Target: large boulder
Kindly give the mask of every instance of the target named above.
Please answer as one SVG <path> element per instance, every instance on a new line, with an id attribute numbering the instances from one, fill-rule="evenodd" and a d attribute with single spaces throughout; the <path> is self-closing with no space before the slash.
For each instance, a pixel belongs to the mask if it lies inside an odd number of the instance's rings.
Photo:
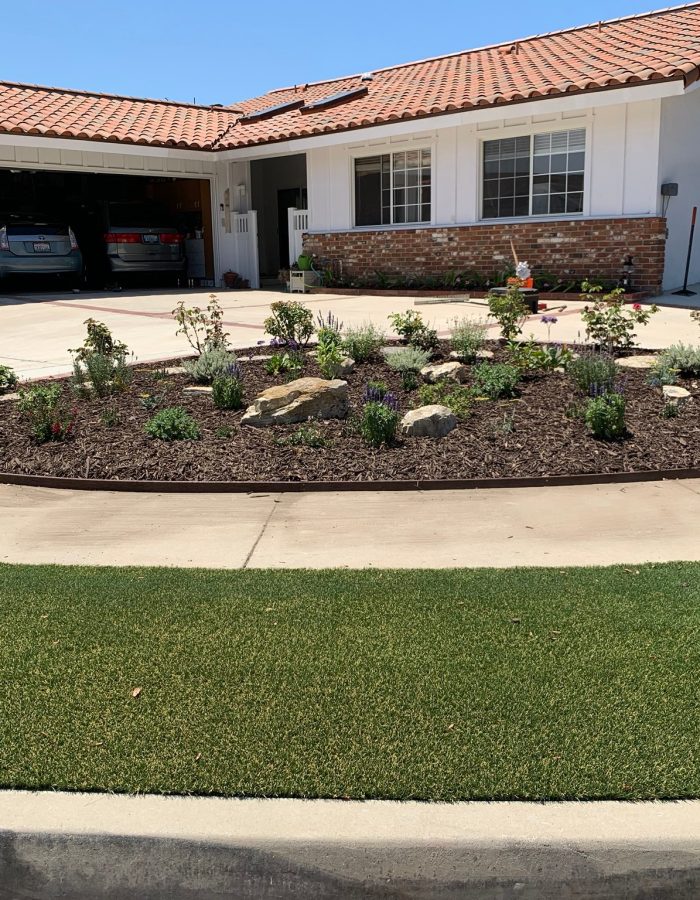
<path id="1" fill-rule="evenodd" d="M 435 383 L 441 380 L 450 380 L 461 384 L 467 379 L 468 371 L 467 367 L 457 361 L 448 362 L 428 365 L 421 369 L 420 373 L 427 382 L 431 383 Z"/>
<path id="2" fill-rule="evenodd" d="M 291 424 L 305 421 L 310 418 L 325 419 L 346 417 L 348 409 L 348 386 L 346 381 L 306 377 L 281 385 L 270 388 L 262 392 L 247 409 L 241 420 L 242 424 L 260 426 L 278 424 Z"/>
<path id="3" fill-rule="evenodd" d="M 437 404 L 433 404 L 417 408 L 406 413 L 401 420 L 400 429 L 402 435 L 413 437 L 423 437 L 440 438 L 445 436 L 457 426 L 457 419 L 454 414 L 448 407 Z"/>

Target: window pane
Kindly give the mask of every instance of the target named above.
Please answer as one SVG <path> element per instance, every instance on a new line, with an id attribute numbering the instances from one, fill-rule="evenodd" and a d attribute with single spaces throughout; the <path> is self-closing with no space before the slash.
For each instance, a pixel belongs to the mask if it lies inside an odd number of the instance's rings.
<path id="1" fill-rule="evenodd" d="M 407 206 L 406 211 L 406 222 L 416 222 L 420 221 L 420 205 L 414 204 Z"/>
<path id="2" fill-rule="evenodd" d="M 515 179 L 515 196 L 528 196 L 529 194 L 530 181 L 529 177 L 520 177 Z"/>
<path id="3" fill-rule="evenodd" d="M 567 191 L 572 192 L 579 192 L 583 191 L 583 174 L 569 174 L 567 180 Z"/>
<path id="4" fill-rule="evenodd" d="M 394 187 L 404 187 L 406 175 L 405 171 L 394 171 Z"/>
<path id="5" fill-rule="evenodd" d="M 425 149 L 421 151 L 421 165 L 428 168 L 431 164 L 431 153 L 430 149 Z"/>
<path id="6" fill-rule="evenodd" d="M 585 154 L 582 152 L 577 152 L 575 153 L 569 153 L 568 158 L 568 167 L 569 171 L 584 171 L 584 162 Z"/>
<path id="7" fill-rule="evenodd" d="M 404 205 L 406 201 L 406 194 L 405 189 L 394 189 L 394 205 Z"/>
<path id="8" fill-rule="evenodd" d="M 533 196 L 532 201 L 532 214 L 537 215 L 548 214 L 548 195 L 541 195 L 539 196 Z"/>
<path id="9" fill-rule="evenodd" d="M 483 142 L 483 159 L 484 165 L 482 189 L 483 204 L 482 209 L 482 217 L 489 218 L 515 215 L 515 196 L 522 198 L 518 203 L 518 215 L 527 215 L 529 211 L 530 156 L 531 140 L 530 136 Z M 494 202 L 498 196 L 499 202 Z"/>
<path id="10" fill-rule="evenodd" d="M 565 212 L 565 194 L 550 194 L 550 213 L 561 213 Z"/>
<path id="11" fill-rule="evenodd" d="M 412 188 L 414 187 L 406 189 L 406 202 L 409 204 L 416 204 L 420 202 L 420 190 L 418 187 Z"/>
<path id="12" fill-rule="evenodd" d="M 484 176 L 488 178 L 491 177 L 497 177 L 499 173 L 499 162 L 498 158 L 494 159 L 485 159 L 484 164 Z"/>
<path id="13" fill-rule="evenodd" d="M 425 222 L 429 222 L 431 218 L 430 203 L 426 204 L 424 203 L 421 208 L 422 211 L 421 216 L 421 221 Z"/>
<path id="14" fill-rule="evenodd" d="M 406 173 L 406 185 L 411 187 L 419 185 L 420 180 L 420 170 L 416 169 L 409 169 Z"/>
<path id="15" fill-rule="evenodd" d="M 383 158 L 379 156 L 355 159 L 355 224 L 359 226 L 382 224 L 381 200 L 382 196 L 382 180 L 381 175 Z"/>
<path id="16" fill-rule="evenodd" d="M 484 182 L 483 194 L 485 199 L 496 198 L 498 197 L 499 189 L 499 182 L 496 180 L 488 180 Z"/>
<path id="17" fill-rule="evenodd" d="M 483 206 L 483 218 L 494 218 L 498 216 L 498 201 L 495 199 L 491 200 L 485 200 Z"/>
<path id="18" fill-rule="evenodd" d="M 549 175 L 538 175 L 533 177 L 533 195 L 549 194 Z"/>
<path id="19" fill-rule="evenodd" d="M 406 154 L 403 152 L 398 152 L 393 154 L 393 164 L 394 170 L 401 169 L 405 168 L 406 164 L 405 160 Z"/>
<path id="20" fill-rule="evenodd" d="M 500 175 L 501 177 L 510 175 L 514 175 L 515 171 L 515 158 L 512 156 L 501 160 L 500 165 Z"/>
<path id="21" fill-rule="evenodd" d="M 394 222 L 399 223 L 405 223 L 405 207 L 394 207 Z"/>
<path id="22" fill-rule="evenodd" d="M 421 203 L 430 205 L 431 196 L 431 192 L 430 187 L 423 187 L 421 190 Z"/>
<path id="23" fill-rule="evenodd" d="M 551 156 L 551 171 L 558 173 L 565 172 L 567 168 L 567 154 L 555 154 Z"/>
<path id="24" fill-rule="evenodd" d="M 514 210 L 514 214 L 517 216 L 527 216 L 529 213 L 529 196 L 515 197 Z"/>
<path id="25" fill-rule="evenodd" d="M 535 156 L 533 160 L 533 172 L 536 174 L 544 174 L 549 172 L 550 159 L 549 156 Z"/>
<path id="26" fill-rule="evenodd" d="M 508 199 L 503 199 L 499 200 L 499 204 L 498 211 L 499 217 L 509 217 L 514 215 L 514 201 L 512 197 Z"/>
<path id="27" fill-rule="evenodd" d="M 552 174 L 550 177 L 550 192 L 555 193 L 564 193 L 566 189 L 567 176 L 563 174 Z"/>
<path id="28" fill-rule="evenodd" d="M 515 161 L 515 171 L 516 175 L 529 175 L 530 169 L 530 163 L 529 154 L 523 156 L 517 157 Z"/>
<path id="29" fill-rule="evenodd" d="M 572 193 L 567 195 L 567 213 L 579 213 L 583 212 L 583 193 Z"/>
<path id="30" fill-rule="evenodd" d="M 506 178 L 502 178 L 500 182 L 500 197 L 512 197 L 515 192 L 515 179 L 511 177 Z"/>
<path id="31" fill-rule="evenodd" d="M 556 215 L 568 212 L 581 212 L 583 208 L 583 200 L 586 129 L 576 129 L 571 131 L 561 131 L 534 136 L 533 177 L 533 196 L 532 213 L 539 215 Z"/>
<path id="32" fill-rule="evenodd" d="M 406 153 L 406 163 L 407 167 L 417 168 L 420 164 L 420 151 L 410 151 Z"/>

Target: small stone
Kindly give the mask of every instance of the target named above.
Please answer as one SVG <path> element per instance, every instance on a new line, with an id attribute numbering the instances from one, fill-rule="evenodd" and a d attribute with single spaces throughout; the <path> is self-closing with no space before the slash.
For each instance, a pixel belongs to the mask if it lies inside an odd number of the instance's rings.
<path id="1" fill-rule="evenodd" d="M 260 426 L 276 424 L 291 424 L 305 421 L 310 418 L 325 419 L 346 417 L 348 409 L 348 383 L 343 380 L 327 380 L 320 378 L 306 377 L 281 385 L 277 385 L 262 392 L 247 409 L 241 420 L 242 424 Z"/>
<path id="2" fill-rule="evenodd" d="M 467 367 L 457 361 L 429 365 L 422 368 L 420 373 L 428 383 L 435 383 L 441 380 L 448 380 L 455 381 L 461 384 L 466 380 L 468 373 Z"/>
<path id="3" fill-rule="evenodd" d="M 439 438 L 443 437 L 453 430 L 457 424 L 457 419 L 453 412 L 447 407 L 439 404 L 431 404 L 410 411 L 403 416 L 400 426 L 401 434 L 405 436 Z"/>
<path id="4" fill-rule="evenodd" d="M 16 400 L 20 399 L 19 398 L 19 393 L 15 392 L 10 393 L 0 394 L 0 402 Z"/>
<path id="5" fill-rule="evenodd" d="M 494 351 L 483 349 L 476 352 L 475 358 L 478 360 L 494 359 Z M 464 355 L 458 351 L 451 351 L 449 355 L 452 360 L 464 361 L 465 357 Z"/>
<path id="6" fill-rule="evenodd" d="M 616 363 L 620 368 L 635 369 L 645 369 L 652 368 L 656 363 L 658 359 L 657 355 L 640 355 L 617 358 Z"/>
<path id="7" fill-rule="evenodd" d="M 344 357 L 337 368 L 336 377 L 340 377 L 342 378 L 352 373 L 355 367 L 355 360 L 349 357 Z"/>
<path id="8" fill-rule="evenodd" d="M 186 374 L 186 370 L 184 366 L 171 366 L 164 369 L 166 375 L 175 375 Z"/>
<path id="9" fill-rule="evenodd" d="M 663 385 L 662 390 L 664 398 L 671 404 L 680 406 L 691 400 L 692 396 L 688 390 L 682 387 L 675 385 Z"/>
<path id="10" fill-rule="evenodd" d="M 211 394 L 213 390 L 212 386 L 204 385 L 191 385 L 183 388 L 183 393 L 200 394 Z"/>

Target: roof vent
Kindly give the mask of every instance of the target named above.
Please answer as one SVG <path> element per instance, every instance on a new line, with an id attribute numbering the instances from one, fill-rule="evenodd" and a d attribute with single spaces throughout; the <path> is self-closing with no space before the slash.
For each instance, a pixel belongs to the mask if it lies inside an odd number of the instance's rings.
<path id="1" fill-rule="evenodd" d="M 371 81 L 373 80 L 374 76 L 372 72 L 366 72 L 361 75 L 361 79 L 360 80 L 364 82 Z"/>

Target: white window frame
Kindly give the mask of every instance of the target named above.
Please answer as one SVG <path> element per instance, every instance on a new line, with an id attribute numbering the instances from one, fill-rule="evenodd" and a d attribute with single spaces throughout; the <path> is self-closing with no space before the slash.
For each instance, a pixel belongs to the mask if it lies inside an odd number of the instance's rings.
<path id="1" fill-rule="evenodd" d="M 492 224 L 514 222 L 558 220 L 577 220 L 590 217 L 591 201 L 590 192 L 592 152 L 592 131 L 590 119 L 560 119 L 555 122 L 528 125 L 482 133 L 478 141 L 477 221 Z M 573 213 L 532 213 L 534 165 L 530 166 L 529 208 L 530 212 L 526 215 L 507 217 L 487 217 L 483 216 L 484 202 L 484 144 L 490 141 L 529 136 L 531 140 L 530 160 L 533 160 L 534 140 L 536 135 L 551 134 L 559 132 L 583 130 L 585 134 L 584 178 L 583 191 L 583 208 L 581 212 Z"/>
<path id="2" fill-rule="evenodd" d="M 426 228 L 435 225 L 436 156 L 436 140 L 411 142 L 403 141 L 389 144 L 371 145 L 351 149 L 349 153 L 349 174 L 352 229 L 362 231 Z M 364 158 L 387 155 L 391 156 L 395 153 L 430 150 L 430 181 L 431 195 L 429 220 L 416 222 L 402 223 L 390 223 L 371 225 L 356 225 L 355 160 Z M 391 214 L 393 219 L 394 173 L 393 160 L 390 169 Z"/>

